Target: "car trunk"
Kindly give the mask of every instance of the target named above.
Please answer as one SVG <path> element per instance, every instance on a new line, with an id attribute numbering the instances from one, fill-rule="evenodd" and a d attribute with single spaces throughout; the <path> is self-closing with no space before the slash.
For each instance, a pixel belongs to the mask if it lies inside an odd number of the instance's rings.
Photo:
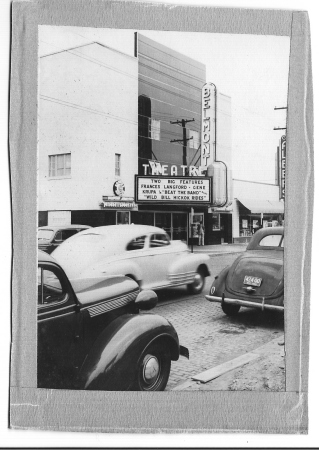
<path id="1" fill-rule="evenodd" d="M 283 259 L 281 253 L 275 251 L 273 252 L 267 252 L 268 255 L 258 254 L 262 252 L 254 252 L 254 254 L 245 254 L 238 258 L 229 273 L 226 282 L 226 290 L 234 294 L 247 295 L 251 297 L 271 297 L 278 287 L 283 278 Z"/>

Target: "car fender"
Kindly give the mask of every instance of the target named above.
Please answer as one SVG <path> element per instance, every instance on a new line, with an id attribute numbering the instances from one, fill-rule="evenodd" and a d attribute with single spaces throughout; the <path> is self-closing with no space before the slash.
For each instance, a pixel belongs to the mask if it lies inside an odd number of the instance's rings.
<path id="1" fill-rule="evenodd" d="M 202 254 L 187 253 L 182 255 L 178 258 L 169 266 L 168 271 L 169 275 L 173 275 L 182 273 L 187 272 L 196 272 L 200 266 L 203 266 L 205 277 L 210 275 L 209 267 L 209 263 L 210 259 L 208 255 Z"/>
<path id="2" fill-rule="evenodd" d="M 79 389 L 98 390 L 128 390 L 133 384 L 139 358 L 146 347 L 152 342 L 156 340 L 162 340 L 164 346 L 170 350 L 172 360 L 178 360 L 180 351 L 178 336 L 173 326 L 164 318 L 158 315 L 152 314 L 142 314 L 136 315 L 126 314 L 115 319 L 101 334 L 94 344 L 86 358 L 80 371 L 77 385 Z"/>
<path id="3" fill-rule="evenodd" d="M 210 294 L 212 288 L 215 287 L 215 290 L 213 294 L 216 296 L 222 296 L 222 295 L 224 292 L 225 288 L 225 284 L 228 273 L 231 266 L 229 266 L 231 265 L 227 266 L 216 276 L 215 276 L 214 280 L 210 289 Z"/>

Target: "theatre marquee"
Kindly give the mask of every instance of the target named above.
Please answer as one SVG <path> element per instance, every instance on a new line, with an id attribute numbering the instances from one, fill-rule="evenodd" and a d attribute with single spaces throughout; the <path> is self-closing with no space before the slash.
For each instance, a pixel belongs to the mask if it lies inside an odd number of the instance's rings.
<path id="1" fill-rule="evenodd" d="M 212 194 L 211 178 L 207 177 L 175 177 L 153 176 L 135 176 L 135 203 L 154 203 L 177 204 L 211 204 Z"/>

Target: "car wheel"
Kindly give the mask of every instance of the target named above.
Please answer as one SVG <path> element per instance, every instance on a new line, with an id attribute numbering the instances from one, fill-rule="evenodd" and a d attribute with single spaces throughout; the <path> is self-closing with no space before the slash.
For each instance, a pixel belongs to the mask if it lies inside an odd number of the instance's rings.
<path id="1" fill-rule="evenodd" d="M 170 353 L 164 343 L 155 343 L 149 345 L 144 351 L 139 359 L 136 376 L 136 380 L 133 387 L 133 390 L 142 391 L 163 391 L 165 388 L 169 378 L 171 363 Z"/>
<path id="2" fill-rule="evenodd" d="M 198 271 L 195 276 L 193 283 L 187 285 L 187 290 L 188 288 L 189 293 L 194 294 L 199 294 L 203 290 L 205 283 L 205 278 L 202 272 L 200 271 Z"/>
<path id="3" fill-rule="evenodd" d="M 227 315 L 231 316 L 235 315 L 239 312 L 240 308 L 240 305 L 225 303 L 226 302 L 222 302 L 222 304 L 221 304 L 223 312 Z"/>

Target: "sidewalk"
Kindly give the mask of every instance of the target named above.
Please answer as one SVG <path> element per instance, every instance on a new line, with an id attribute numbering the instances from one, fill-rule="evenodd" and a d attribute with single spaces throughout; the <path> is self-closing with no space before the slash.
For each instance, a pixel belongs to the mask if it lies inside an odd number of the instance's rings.
<path id="1" fill-rule="evenodd" d="M 194 376 L 185 382 L 179 383 L 173 390 L 190 390 L 194 391 L 211 390 L 254 391 L 285 391 L 285 358 L 284 335 L 283 333 L 276 338 L 261 346 L 234 359 Z"/>
<path id="2" fill-rule="evenodd" d="M 200 246 L 194 245 L 193 248 L 193 252 L 196 253 L 205 253 L 211 256 L 221 255 L 227 253 L 239 253 L 245 251 L 247 246 L 247 242 L 243 244 L 230 244 L 208 245 Z M 191 249 L 191 247 L 189 244 L 189 248 Z"/>

